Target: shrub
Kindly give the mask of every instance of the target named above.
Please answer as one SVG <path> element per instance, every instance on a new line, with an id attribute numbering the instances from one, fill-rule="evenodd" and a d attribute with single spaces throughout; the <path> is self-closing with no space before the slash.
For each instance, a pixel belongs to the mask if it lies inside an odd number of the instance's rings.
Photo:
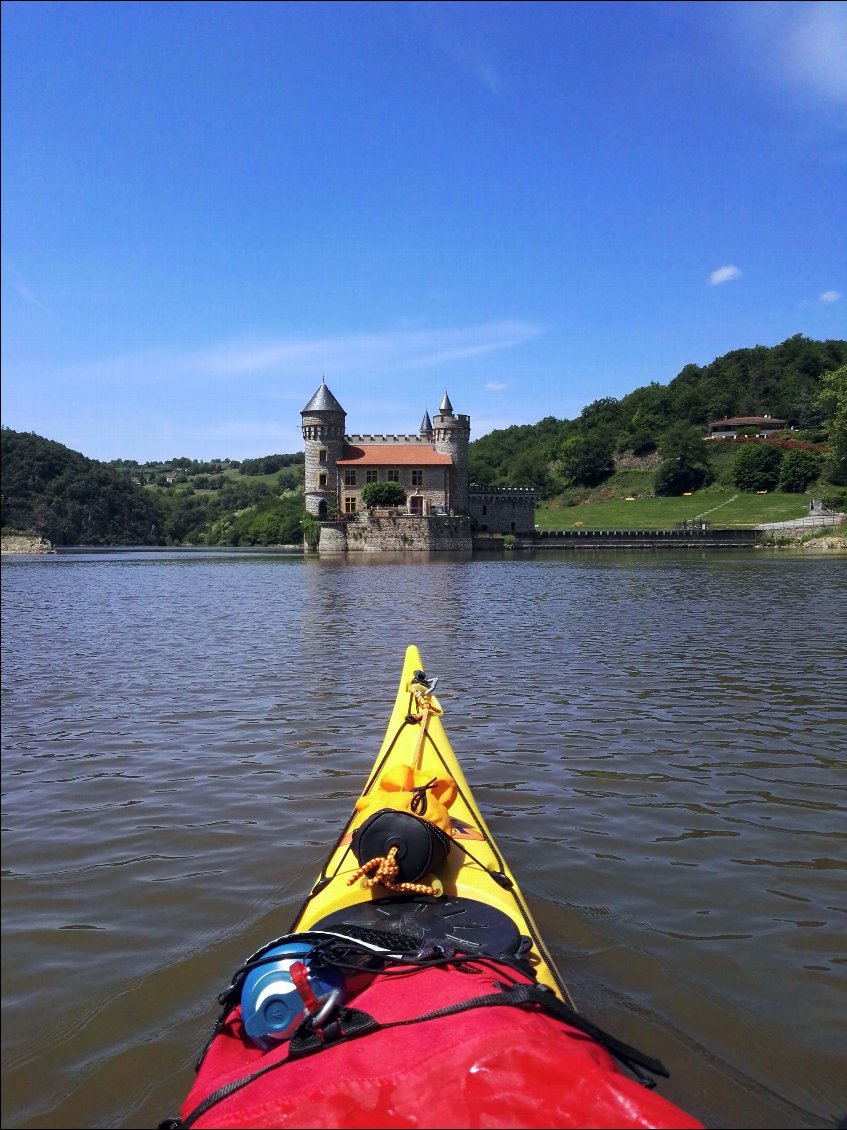
<path id="1" fill-rule="evenodd" d="M 692 466 L 681 462 L 677 459 L 666 459 L 657 470 L 654 482 L 654 492 L 660 496 L 678 496 L 687 491 L 693 491 L 701 488 L 708 479 L 709 475 L 708 467 L 700 466 Z"/>
<path id="2" fill-rule="evenodd" d="M 810 484 L 818 479 L 821 473 L 823 460 L 821 456 L 813 452 L 800 449 L 794 449 L 786 452 L 782 460 L 779 471 L 779 485 L 781 490 L 793 493 L 803 493 Z"/>
<path id="3" fill-rule="evenodd" d="M 847 488 L 835 489 L 829 488 L 822 498 L 822 505 L 828 510 L 836 512 L 842 512 L 847 511 Z"/>
<path id="4" fill-rule="evenodd" d="M 763 443 L 746 443 L 740 449 L 733 460 L 732 473 L 734 483 L 739 489 L 752 491 L 773 489 L 778 484 L 780 468 L 783 458 L 783 451 L 773 444 Z"/>
<path id="5" fill-rule="evenodd" d="M 309 549 L 313 550 L 317 547 L 319 540 L 321 527 L 319 521 L 312 515 L 307 513 L 301 520 L 301 524 L 304 542 Z"/>
<path id="6" fill-rule="evenodd" d="M 362 489 L 361 494 L 362 501 L 367 507 L 382 506 L 401 506 L 405 504 L 407 496 L 405 490 L 401 484 L 396 482 L 378 482 L 366 484 Z"/>

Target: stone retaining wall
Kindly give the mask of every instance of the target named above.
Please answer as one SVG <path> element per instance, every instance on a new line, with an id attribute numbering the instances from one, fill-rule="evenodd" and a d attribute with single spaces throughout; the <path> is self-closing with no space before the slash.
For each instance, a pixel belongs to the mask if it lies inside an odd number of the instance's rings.
<path id="1" fill-rule="evenodd" d="M 473 549 L 469 517 L 441 515 L 422 517 L 408 515 L 380 516 L 364 513 L 346 521 L 322 522 L 318 551 L 322 555 L 349 552 L 469 552 Z"/>
<path id="2" fill-rule="evenodd" d="M 710 528 L 705 530 L 626 531 L 622 530 L 537 531 L 529 535 L 520 535 L 508 540 L 502 536 L 478 534 L 473 539 L 473 548 L 478 551 L 511 549 L 522 550 L 539 550 L 593 548 L 711 548 L 755 547 L 763 536 L 757 530 L 741 529 L 720 530 Z"/>

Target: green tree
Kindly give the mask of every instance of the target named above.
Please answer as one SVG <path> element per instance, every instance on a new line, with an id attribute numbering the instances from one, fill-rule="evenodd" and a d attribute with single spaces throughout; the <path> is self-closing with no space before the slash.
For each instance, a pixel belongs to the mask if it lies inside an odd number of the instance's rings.
<path id="1" fill-rule="evenodd" d="M 828 434 L 828 450 L 825 463 L 825 473 L 828 481 L 836 485 L 847 485 L 847 362 L 833 371 L 824 374 L 821 379 L 819 402 Z"/>
<path id="2" fill-rule="evenodd" d="M 559 455 L 559 468 L 564 480 L 575 485 L 594 486 L 604 481 L 614 471 L 614 443 L 608 436 L 598 433 L 594 435 L 577 433 L 566 438 L 561 445 Z"/>
<path id="3" fill-rule="evenodd" d="M 661 437 L 659 448 L 663 461 L 656 473 L 654 487 L 657 494 L 663 496 L 678 496 L 687 491 L 697 490 L 712 480 L 712 473 L 709 448 L 699 427 L 681 421 L 667 429 Z"/>
<path id="4" fill-rule="evenodd" d="M 512 464 L 512 473 L 510 485 L 519 486 L 542 488 L 548 479 L 549 471 L 548 462 L 540 448 L 530 448 L 518 454 Z"/>
<path id="5" fill-rule="evenodd" d="M 699 489 L 703 484 L 703 470 L 686 466 L 676 459 L 663 461 L 657 469 L 654 479 L 654 492 L 660 496 L 679 496 L 685 493 Z"/>
<path id="6" fill-rule="evenodd" d="M 782 450 L 773 443 L 749 441 L 743 444 L 733 460 L 732 469 L 733 481 L 739 489 L 752 491 L 773 489 L 778 484 L 783 456 Z"/>
<path id="7" fill-rule="evenodd" d="M 362 501 L 367 507 L 384 506 L 401 506 L 405 504 L 407 496 L 405 490 L 399 482 L 377 482 L 367 484 L 362 488 L 361 495 Z"/>
<path id="8" fill-rule="evenodd" d="M 818 453 L 798 448 L 788 450 L 784 455 L 779 470 L 779 486 L 781 490 L 791 493 L 803 493 L 811 483 L 818 479 L 821 473 L 823 458 Z"/>
<path id="9" fill-rule="evenodd" d="M 606 397 L 597 400 L 586 406 L 580 414 L 579 421 L 583 428 L 590 429 L 600 429 L 606 431 L 616 432 L 621 424 L 623 414 L 620 401 L 613 397 Z"/>
<path id="10" fill-rule="evenodd" d="M 687 465 L 694 467 L 710 467 L 710 450 L 700 427 L 683 422 L 679 422 L 666 429 L 661 438 L 659 445 L 660 454 L 664 460 L 677 459 Z"/>

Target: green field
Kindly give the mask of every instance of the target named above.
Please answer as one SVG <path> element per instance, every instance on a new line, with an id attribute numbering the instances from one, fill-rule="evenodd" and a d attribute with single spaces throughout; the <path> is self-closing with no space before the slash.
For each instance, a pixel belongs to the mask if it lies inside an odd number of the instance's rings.
<path id="1" fill-rule="evenodd" d="M 658 497 L 584 502 L 570 506 L 540 503 L 536 509 L 535 523 L 542 530 L 571 530 L 578 528 L 589 530 L 660 530 L 671 529 L 685 522 L 703 522 L 714 528 L 752 528 L 762 523 L 784 521 L 803 517 L 809 513 L 811 494 L 784 494 L 777 492 L 760 495 L 712 489 L 680 497 Z"/>

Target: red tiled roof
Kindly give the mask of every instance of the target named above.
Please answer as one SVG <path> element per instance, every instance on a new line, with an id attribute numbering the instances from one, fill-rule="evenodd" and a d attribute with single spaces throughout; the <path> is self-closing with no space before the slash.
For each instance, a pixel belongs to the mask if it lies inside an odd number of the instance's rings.
<path id="1" fill-rule="evenodd" d="M 450 455 L 436 452 L 431 447 L 423 445 L 405 444 L 389 445 L 345 445 L 342 457 L 337 460 L 337 465 L 360 465 L 398 467 L 403 466 L 452 466 L 452 459 Z"/>
<path id="2" fill-rule="evenodd" d="M 720 426 L 738 426 L 759 424 L 771 426 L 784 426 L 786 421 L 778 418 L 766 416 L 745 416 L 741 417 L 726 418 L 714 420 L 709 423 L 709 428 L 714 428 Z"/>

